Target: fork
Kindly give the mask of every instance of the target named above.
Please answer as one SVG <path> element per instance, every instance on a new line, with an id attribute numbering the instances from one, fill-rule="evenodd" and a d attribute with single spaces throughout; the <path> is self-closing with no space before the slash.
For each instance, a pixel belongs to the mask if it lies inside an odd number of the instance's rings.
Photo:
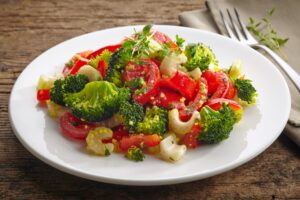
<path id="1" fill-rule="evenodd" d="M 227 13 L 231 24 L 231 28 L 226 20 L 221 10 L 219 10 L 220 14 L 226 30 L 230 38 L 234 40 L 238 41 L 253 48 L 258 48 L 262 49 L 270 55 L 278 64 L 290 79 L 293 83 L 299 92 L 300 92 L 300 75 L 288 64 L 279 56 L 276 53 L 266 46 L 259 43 L 250 33 L 247 29 L 244 23 L 242 22 L 240 17 L 236 9 L 234 7 L 234 10 L 239 26 L 235 23 L 231 14 L 229 10 L 227 8 Z"/>

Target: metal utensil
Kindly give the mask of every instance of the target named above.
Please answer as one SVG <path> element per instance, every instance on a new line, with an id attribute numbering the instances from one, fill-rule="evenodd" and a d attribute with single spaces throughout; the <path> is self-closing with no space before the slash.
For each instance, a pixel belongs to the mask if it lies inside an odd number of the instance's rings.
<path id="1" fill-rule="evenodd" d="M 242 22 L 240 17 L 236 9 L 234 7 L 234 10 L 239 26 L 234 22 L 232 15 L 228 9 L 226 9 L 227 11 L 231 26 L 231 28 L 229 24 L 226 20 L 221 10 L 219 10 L 222 19 L 226 30 L 227 30 L 229 37 L 234 40 L 238 41 L 253 48 L 258 48 L 262 49 L 270 55 L 278 64 L 287 75 L 293 83 L 299 92 L 300 92 L 300 75 L 288 64 L 279 56 L 276 53 L 266 46 L 259 43 L 250 33 L 247 29 L 244 23 Z"/>

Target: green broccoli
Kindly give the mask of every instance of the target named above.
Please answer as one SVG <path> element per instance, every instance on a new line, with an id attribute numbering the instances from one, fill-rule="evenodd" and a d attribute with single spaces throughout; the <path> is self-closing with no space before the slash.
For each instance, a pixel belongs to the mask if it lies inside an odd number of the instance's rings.
<path id="1" fill-rule="evenodd" d="M 69 75 L 64 79 L 59 79 L 55 81 L 53 86 L 50 90 L 50 99 L 55 103 L 59 105 L 63 105 L 64 106 L 65 104 L 63 100 L 64 99 L 64 95 L 68 93 L 73 93 L 81 91 L 88 82 L 88 77 L 82 74 L 77 74 L 75 75 Z"/>
<path id="2" fill-rule="evenodd" d="M 134 146 L 132 147 L 130 147 L 127 152 L 126 157 L 131 160 L 138 162 L 139 161 L 143 161 L 145 157 L 141 149 Z"/>
<path id="3" fill-rule="evenodd" d="M 236 79 L 234 82 L 234 84 L 237 90 L 237 95 L 241 100 L 245 101 L 250 104 L 255 103 L 257 94 L 255 89 L 252 84 L 252 81 L 248 79 Z"/>
<path id="4" fill-rule="evenodd" d="M 110 58 L 108 65 L 107 72 L 106 70 L 105 80 L 113 83 L 118 86 L 122 86 L 123 84 L 122 80 L 121 79 L 121 70 L 124 68 L 125 64 L 121 61 L 122 53 L 123 51 L 124 53 L 124 48 L 120 48 L 120 49 L 113 53 L 111 57 Z"/>
<path id="5" fill-rule="evenodd" d="M 130 98 L 130 93 L 128 89 L 124 88 L 119 88 L 115 86 L 115 84 L 105 81 L 95 81 L 89 83 L 85 85 L 84 89 L 77 93 L 69 93 L 65 95 L 64 100 L 66 106 L 70 108 L 72 112 L 76 117 L 80 118 L 89 122 L 93 122 L 100 121 L 106 119 L 110 117 L 114 114 L 119 111 L 120 106 L 121 102 L 126 101 Z"/>
<path id="6" fill-rule="evenodd" d="M 135 132 L 136 130 L 137 123 L 143 121 L 144 117 L 144 111 L 143 106 L 135 102 L 131 103 L 127 101 L 125 101 L 121 104 L 119 112 L 123 119 L 125 124 L 125 126 L 129 131 L 130 132 Z"/>
<path id="7" fill-rule="evenodd" d="M 202 142 L 205 143 L 213 144 L 214 143 L 218 143 L 228 138 L 232 129 L 233 129 L 233 125 L 237 122 L 237 117 L 232 108 L 227 104 L 223 104 L 221 108 L 217 111 L 214 110 L 208 106 L 203 107 L 200 112 L 201 120 L 201 124 L 202 132 L 198 135 L 197 139 Z"/>
<path id="8" fill-rule="evenodd" d="M 187 45 L 184 51 L 184 52 L 188 59 L 187 64 L 186 62 L 185 66 L 189 72 L 190 71 L 198 67 L 202 71 L 204 71 L 208 69 L 209 67 L 209 65 L 213 65 L 216 67 L 218 66 L 218 62 L 215 57 L 211 49 L 203 44 L 201 44 L 197 43 L 199 44 L 191 44 Z"/>
<path id="9" fill-rule="evenodd" d="M 148 134 L 152 134 L 156 133 L 161 135 L 165 133 L 167 129 L 168 119 L 168 114 L 166 109 L 156 106 L 151 107 L 153 108 L 147 108 L 146 111 L 145 116 L 142 122 L 138 122 L 137 125 L 136 132 Z"/>

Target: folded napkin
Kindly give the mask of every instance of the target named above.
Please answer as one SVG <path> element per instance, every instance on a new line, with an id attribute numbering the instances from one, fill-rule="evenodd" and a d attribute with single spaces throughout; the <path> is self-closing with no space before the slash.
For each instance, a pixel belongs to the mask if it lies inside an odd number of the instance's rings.
<path id="1" fill-rule="evenodd" d="M 275 11 L 271 19 L 272 24 L 275 28 L 279 36 L 288 37 L 289 40 L 281 50 L 288 56 L 288 62 L 300 75 L 300 59 L 299 55 L 300 45 L 300 26 L 299 28 L 300 20 L 299 13 L 300 1 L 296 0 L 287 0 L 283 1 L 265 0 L 264 1 L 258 0 L 208 0 L 206 3 L 206 8 L 192 11 L 184 12 L 179 15 L 179 19 L 182 25 L 184 26 L 208 30 L 208 31 L 217 32 L 225 35 L 227 34 L 220 17 L 219 10 L 220 8 L 225 13 L 227 8 L 232 11 L 235 7 L 239 12 L 240 16 L 246 25 L 249 21 L 249 17 L 256 19 L 260 19 L 265 16 L 266 11 L 275 8 Z M 284 130 L 284 133 L 289 136 L 292 140 L 300 146 L 300 94 L 283 72 L 282 73 L 285 77 L 290 89 L 292 100 L 292 107 L 288 122 Z M 277 66 L 276 62 L 273 63 Z M 280 67 L 277 68 L 281 71 Z M 216 26 L 217 23 L 220 26 Z"/>

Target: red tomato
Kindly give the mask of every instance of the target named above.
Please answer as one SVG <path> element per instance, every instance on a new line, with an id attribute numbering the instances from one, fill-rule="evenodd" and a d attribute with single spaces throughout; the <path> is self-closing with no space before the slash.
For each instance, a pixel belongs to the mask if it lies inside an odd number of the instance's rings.
<path id="1" fill-rule="evenodd" d="M 100 60 L 98 63 L 98 67 L 97 68 L 101 75 L 103 80 L 104 80 L 106 73 L 107 65 L 105 61 L 104 60 Z"/>
<path id="2" fill-rule="evenodd" d="M 155 32 L 151 32 L 154 34 L 153 39 L 158 42 L 162 44 L 166 44 L 167 42 L 169 43 L 171 48 L 176 48 L 177 46 L 168 36 L 163 33 L 162 33 L 158 31 L 153 31 Z"/>
<path id="3" fill-rule="evenodd" d="M 197 84 L 196 95 L 193 101 L 190 101 L 187 106 L 188 107 L 182 107 L 182 106 L 178 108 L 180 117 L 181 120 L 185 121 L 189 120 L 189 119 L 194 111 L 198 110 L 199 111 L 200 109 L 206 101 L 207 97 L 207 84 L 205 79 L 200 79 Z"/>
<path id="4" fill-rule="evenodd" d="M 73 68 L 71 70 L 69 74 L 73 75 L 77 73 L 80 68 L 85 65 L 89 62 L 89 60 L 85 58 L 79 58 L 75 63 Z"/>
<path id="5" fill-rule="evenodd" d="M 117 44 L 115 45 L 111 45 L 103 47 L 91 53 L 86 57 L 89 59 L 94 58 L 98 55 L 99 55 L 105 50 L 107 50 L 113 53 L 114 52 L 122 46 L 121 44 Z"/>
<path id="6" fill-rule="evenodd" d="M 209 101 L 207 101 L 205 105 L 209 105 L 208 106 L 215 110 L 219 110 L 221 107 L 223 103 L 228 103 L 229 105 L 235 112 L 243 108 L 236 102 L 236 101 L 228 99 L 222 98 L 218 98 L 214 99 L 210 99 Z"/>
<path id="7" fill-rule="evenodd" d="M 174 91 L 167 88 L 160 88 L 157 93 L 157 95 L 153 98 L 150 99 L 150 103 L 153 105 L 155 105 L 169 109 L 175 107 L 177 106 L 175 105 L 179 103 L 182 96 L 177 93 Z"/>
<path id="8" fill-rule="evenodd" d="M 160 74 L 158 66 L 152 61 L 150 60 L 142 60 L 143 64 L 137 64 L 133 62 L 128 62 L 125 68 L 123 75 L 123 77 L 125 81 L 129 81 L 137 77 L 144 77 L 144 79 L 146 83 L 141 89 L 136 90 L 136 91 L 133 95 L 133 99 L 142 105 L 150 101 L 151 97 L 153 97 L 156 95 L 158 86 L 159 86 Z"/>
<path id="9" fill-rule="evenodd" d="M 124 137 L 129 135 L 128 129 L 127 131 L 126 128 L 122 125 L 119 126 L 113 129 L 113 138 L 119 141 Z"/>
<path id="10" fill-rule="evenodd" d="M 127 151 L 130 147 L 135 146 L 139 148 L 143 148 L 144 146 L 148 147 L 152 147 L 157 145 L 160 143 L 161 139 L 162 138 L 158 135 L 156 134 L 148 135 L 140 134 L 136 134 L 134 135 L 126 136 L 121 139 L 119 144 L 122 151 Z"/>
<path id="11" fill-rule="evenodd" d="M 186 74 L 184 72 L 178 71 L 170 78 L 162 78 L 160 82 L 160 85 L 163 87 L 169 88 L 179 93 L 188 100 L 192 100 L 195 95 L 196 83 L 195 81 Z"/>
<path id="12" fill-rule="evenodd" d="M 83 140 L 85 139 L 89 131 L 95 128 L 96 126 L 82 121 L 77 118 L 72 114 L 70 112 L 66 112 L 60 119 L 60 127 L 62 131 L 63 134 L 74 139 L 78 139 Z"/>
<path id="13" fill-rule="evenodd" d="M 182 140 L 182 144 L 186 145 L 189 148 L 197 148 L 195 147 L 199 146 L 199 140 L 198 142 L 197 137 L 201 130 L 201 128 L 199 124 L 200 123 L 195 123 L 192 128 L 191 131 L 186 134 L 185 135 Z"/>
<path id="14" fill-rule="evenodd" d="M 37 99 L 40 103 L 44 103 L 48 100 L 50 99 L 50 90 L 48 89 L 41 89 L 37 91 Z"/>

